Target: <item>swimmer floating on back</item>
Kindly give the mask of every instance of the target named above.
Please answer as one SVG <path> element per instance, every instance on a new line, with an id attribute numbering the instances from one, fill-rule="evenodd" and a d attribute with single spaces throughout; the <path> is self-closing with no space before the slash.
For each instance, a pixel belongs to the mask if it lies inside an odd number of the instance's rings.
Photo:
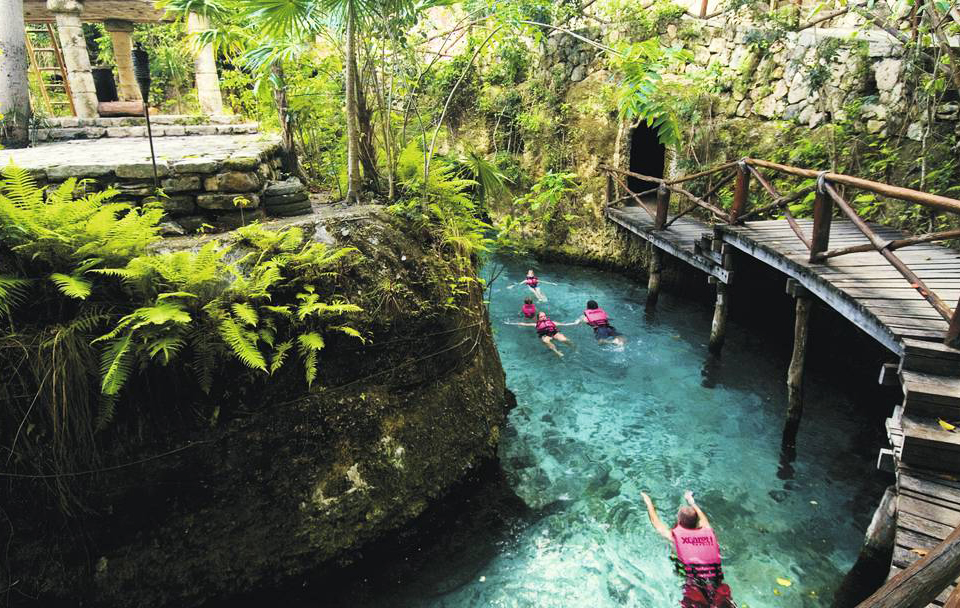
<path id="1" fill-rule="evenodd" d="M 548 318 L 546 313 L 541 311 L 538 314 L 536 322 L 521 322 L 513 323 L 507 322 L 508 325 L 527 326 L 535 327 L 538 336 L 545 346 L 560 357 L 564 356 L 558 349 L 553 341 L 561 342 L 572 346 L 572 342 L 558 330 L 558 325 L 569 325 L 567 324 L 558 324 Z"/>
<path id="2" fill-rule="evenodd" d="M 585 323 L 590 326 L 593 330 L 598 343 L 602 344 L 606 343 L 615 345 L 619 347 L 623 347 L 626 341 L 623 335 L 618 332 L 609 322 L 609 319 L 605 311 L 599 306 L 595 300 L 589 300 L 586 304 L 586 308 L 581 316 L 574 322 L 570 325 L 577 325 L 581 323 Z"/>
<path id="3" fill-rule="evenodd" d="M 548 301 L 539 288 L 540 283 L 545 284 L 555 285 L 557 284 L 539 280 L 535 274 L 533 269 L 529 269 L 527 272 L 526 278 L 522 281 L 516 284 L 511 284 L 506 288 L 511 289 L 520 285 L 527 285 L 539 301 Z"/>

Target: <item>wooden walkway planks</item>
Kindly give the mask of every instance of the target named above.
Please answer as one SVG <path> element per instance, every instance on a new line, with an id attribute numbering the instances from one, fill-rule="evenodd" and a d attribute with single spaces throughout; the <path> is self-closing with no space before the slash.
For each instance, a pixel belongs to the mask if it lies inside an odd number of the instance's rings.
<path id="1" fill-rule="evenodd" d="M 723 225 L 714 227 L 693 218 L 682 217 L 664 230 L 654 230 L 651 216 L 641 207 L 611 208 L 605 210 L 609 219 L 665 251 L 725 283 L 731 282 L 732 273 L 717 262 L 718 254 L 699 251 L 696 245 L 704 233 L 708 234 L 713 230 L 723 241 L 785 273 L 897 355 L 902 354 L 902 340 L 907 339 L 942 341 L 949 325 L 918 292 L 877 252 L 854 253 L 829 259 L 822 263 L 809 263 L 809 251 L 784 220 L 750 221 L 738 226 Z M 896 254 L 949 306 L 960 300 L 960 252 L 928 243 L 897 250 Z M 835 219 L 831 226 L 830 247 L 835 248 L 868 244 L 867 238 L 848 220 Z M 904 236 L 898 231 L 871 223 L 872 228 L 880 238 L 894 240 Z M 796 220 L 806 235 L 812 234 L 812 220 Z"/>
<path id="2" fill-rule="evenodd" d="M 715 231 L 726 242 L 784 272 L 896 354 L 902 354 L 902 339 L 943 340 L 949 325 L 918 292 L 877 252 L 855 253 L 829 259 L 822 263 L 809 263 L 809 251 L 784 220 L 747 222 L 741 226 L 718 226 Z M 960 253 L 935 244 L 921 244 L 899 250 L 895 253 L 950 306 L 960 298 Z M 851 222 L 835 218 L 831 227 L 830 248 L 838 248 L 870 243 Z M 880 238 L 893 240 L 904 236 L 898 231 L 871 223 L 872 228 Z M 805 234 L 812 233 L 812 220 L 797 220 Z"/>
<path id="3" fill-rule="evenodd" d="M 656 231 L 653 227 L 653 219 L 642 207 L 629 207 L 619 208 L 607 207 L 606 216 L 610 220 L 663 250 L 724 283 L 729 283 L 730 273 L 710 259 L 696 253 L 695 246 L 705 232 L 710 232 L 710 227 L 699 220 L 685 217 L 678 219 L 665 230 Z"/>

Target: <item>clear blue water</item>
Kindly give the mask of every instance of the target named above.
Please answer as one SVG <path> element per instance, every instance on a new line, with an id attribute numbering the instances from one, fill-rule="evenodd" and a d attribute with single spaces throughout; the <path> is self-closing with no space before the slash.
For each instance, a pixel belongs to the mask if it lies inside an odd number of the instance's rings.
<path id="1" fill-rule="evenodd" d="M 771 354 L 762 337 L 732 325 L 721 363 L 704 370 L 711 309 L 705 305 L 664 295 L 653 317 L 644 315 L 645 289 L 614 274 L 560 265 L 537 266 L 540 278 L 560 285 L 541 287 L 549 301 L 538 305 L 558 321 L 574 321 L 588 298 L 596 299 L 629 341 L 623 351 L 598 346 L 587 326 L 562 328 L 575 345 L 561 360 L 539 343 L 532 328 L 504 325 L 515 320 L 528 288 L 505 289 L 507 284 L 521 281 L 527 265 L 520 261 L 505 261 L 504 272 L 491 288 L 491 318 L 510 389 L 518 396 L 501 447 L 501 459 L 513 489 L 531 508 L 545 508 L 546 515 L 516 529 L 499 544 L 495 557 L 469 566 L 473 578 L 450 592 L 402 602 L 420 606 L 460 608 L 470 606 L 537 607 L 678 606 L 680 582 L 670 562 L 667 545 L 650 527 L 639 493 L 646 490 L 671 526 L 684 491 L 691 488 L 717 531 L 723 549 L 726 578 L 740 606 L 828 606 L 834 590 L 855 561 L 867 523 L 882 489 L 873 470 L 872 454 L 851 445 L 860 423 L 851 403 L 824 379 L 808 373 L 799 454 L 789 475 L 780 474 L 780 436 L 785 406 L 785 357 Z"/>
<path id="2" fill-rule="evenodd" d="M 654 315 L 644 314 L 645 288 L 618 275 L 558 264 L 534 266 L 542 280 L 559 283 L 541 288 L 550 301 L 538 305 L 559 322 L 576 320 L 588 298 L 598 300 L 628 341 L 622 350 L 598 345 L 587 326 L 562 328 L 575 345 L 560 360 L 537 340 L 534 328 L 505 325 L 504 321 L 516 321 L 527 287 L 505 288 L 522 280 L 529 261 L 509 259 L 489 263 L 483 273 L 488 278 L 503 270 L 490 289 L 490 315 L 509 386 L 518 398 L 501 438 L 500 457 L 509 487 L 531 508 L 523 515 L 509 505 L 503 517 L 489 515 L 503 506 L 476 506 L 501 497 L 475 497 L 434 533 L 441 537 L 413 546 L 413 553 L 375 563 L 355 581 L 336 580 L 324 605 L 361 607 L 458 608 L 491 607 L 530 608 L 678 607 L 681 584 L 669 558 L 669 547 L 651 528 L 639 493 L 647 490 L 670 526 L 686 489 L 691 489 L 717 532 L 724 555 L 724 571 L 738 605 L 744 608 L 829 606 L 835 590 L 856 559 L 867 524 L 884 488 L 874 468 L 875 447 L 854 442 L 870 424 L 840 388 L 808 368 L 805 389 L 805 407 L 796 460 L 785 467 L 780 462 L 780 438 L 785 408 L 785 379 L 789 353 L 759 332 L 731 323 L 721 360 L 706 355 L 712 306 L 663 294 Z M 296 604 L 314 608 L 318 601 Z"/>

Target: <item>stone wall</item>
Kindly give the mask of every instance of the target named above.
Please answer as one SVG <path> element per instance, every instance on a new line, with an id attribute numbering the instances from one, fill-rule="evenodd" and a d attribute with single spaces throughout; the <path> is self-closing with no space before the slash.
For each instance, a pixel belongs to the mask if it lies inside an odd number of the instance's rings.
<path id="1" fill-rule="evenodd" d="M 148 143 L 140 138 L 108 138 L 51 143 L 20 150 L 0 150 L 0 165 L 12 163 L 30 171 L 41 185 L 55 186 L 70 178 L 83 179 L 92 192 L 111 186 L 119 191 L 118 201 L 142 204 L 157 200 L 166 210 L 169 221 L 163 225 L 169 234 L 180 234 L 205 230 L 226 230 L 262 217 L 261 195 L 270 182 L 279 178 L 280 160 L 280 142 L 277 136 L 253 135 L 197 135 L 180 137 L 169 136 L 156 139 L 157 172 L 162 195 L 157 198 L 154 193 L 153 170 Z M 246 201 L 240 208 L 238 196 Z"/>
<path id="2" fill-rule="evenodd" d="M 756 38 L 765 34 L 764 28 L 735 13 L 726 13 L 708 20 L 685 17 L 663 29 L 661 39 L 666 46 L 681 46 L 693 52 L 694 60 L 685 68 L 688 74 L 712 70 L 720 71 L 719 117 L 791 121 L 811 127 L 849 119 L 849 108 L 857 107 L 858 130 L 877 135 L 905 135 L 916 142 L 921 139 L 926 127 L 923 112 L 913 112 L 912 92 L 904 84 L 905 59 L 903 45 L 887 32 L 868 26 L 859 15 L 852 12 L 797 32 L 789 32 L 765 48 Z M 571 86 L 604 69 L 595 47 L 563 32 L 552 32 L 541 48 L 544 59 L 542 67 L 556 83 L 561 77 Z M 574 22 L 574 32 L 603 44 L 614 44 L 631 36 L 613 26 L 577 28 Z M 946 101 L 933 109 L 937 122 L 954 130 L 960 129 L 960 102 Z"/>

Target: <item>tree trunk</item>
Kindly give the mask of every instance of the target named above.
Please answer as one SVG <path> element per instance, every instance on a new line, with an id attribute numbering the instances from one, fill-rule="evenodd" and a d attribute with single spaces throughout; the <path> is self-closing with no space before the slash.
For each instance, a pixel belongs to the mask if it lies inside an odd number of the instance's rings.
<path id="1" fill-rule="evenodd" d="M 347 202 L 358 202 L 360 190 L 359 149 L 359 140 L 357 114 L 356 79 L 355 46 L 355 16 L 351 5 L 347 12 L 347 36 L 345 53 L 346 87 L 347 151 Z"/>
<path id="2" fill-rule="evenodd" d="M 354 72 L 355 76 L 354 83 L 355 92 L 358 138 L 358 152 L 359 162 L 363 169 L 364 184 L 375 191 L 379 191 L 379 173 L 377 169 L 376 152 L 374 144 L 374 128 L 372 122 L 372 112 L 368 106 L 365 93 L 359 77 L 360 73 L 354 57 Z"/>
<path id="3" fill-rule="evenodd" d="M 28 63 L 23 15 L 23 3 L 19 0 L 0 3 L 0 112 L 3 116 L 0 126 L 0 144 L 7 147 L 15 148 L 26 147 L 29 142 L 29 133 L 30 105 L 27 67 Z"/>
<path id="4" fill-rule="evenodd" d="M 281 155 L 284 171 L 300 178 L 304 178 L 298 159 L 293 135 L 295 131 L 294 118 L 290 113 L 287 100 L 285 76 L 281 63 L 278 61 L 271 67 L 276 80 L 274 91 L 274 95 L 280 122 L 282 143 Z"/>

